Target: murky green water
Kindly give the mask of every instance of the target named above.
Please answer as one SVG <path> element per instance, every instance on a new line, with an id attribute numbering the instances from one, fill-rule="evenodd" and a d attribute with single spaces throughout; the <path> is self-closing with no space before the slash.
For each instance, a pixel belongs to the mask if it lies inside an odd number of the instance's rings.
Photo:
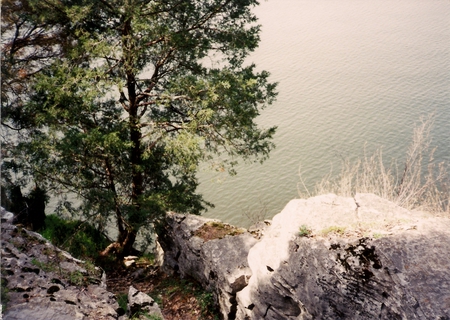
<path id="1" fill-rule="evenodd" d="M 264 207 L 270 216 L 279 212 L 289 200 L 297 197 L 298 169 L 302 167 L 303 178 L 311 186 L 330 170 L 333 163 L 335 171 L 340 156 L 356 157 L 363 156 L 365 147 L 368 153 L 382 146 L 385 159 L 397 158 L 401 162 L 411 138 L 414 124 L 422 116 L 434 112 L 436 116 L 432 142 L 438 147 L 435 159 L 450 162 L 450 1 L 442 0 L 270 0 L 262 2 L 255 10 L 263 27 L 260 46 L 250 59 L 260 68 L 271 72 L 273 81 L 279 82 L 279 96 L 277 102 L 262 114 L 259 121 L 263 126 L 277 125 L 279 129 L 275 141 L 277 148 L 263 165 L 256 164 L 239 166 L 237 176 L 202 171 L 200 192 L 217 206 L 204 215 L 239 225 L 249 225 L 244 212 L 257 212 Z"/>

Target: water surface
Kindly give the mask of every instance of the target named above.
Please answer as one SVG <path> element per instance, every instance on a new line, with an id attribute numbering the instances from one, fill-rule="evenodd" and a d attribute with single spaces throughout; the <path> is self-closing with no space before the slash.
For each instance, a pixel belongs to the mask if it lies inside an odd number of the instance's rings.
<path id="1" fill-rule="evenodd" d="M 201 182 L 199 191 L 217 207 L 208 211 L 204 216 L 216 218 L 238 225 L 248 226 L 249 222 L 244 213 L 260 211 L 264 207 L 270 217 L 282 210 L 289 200 L 297 197 L 298 170 L 301 165 L 304 180 L 311 186 L 330 171 L 331 166 L 336 172 L 340 157 L 357 158 L 382 146 L 385 159 L 397 158 L 401 163 L 411 139 L 414 125 L 421 116 L 435 113 L 435 125 L 432 133 L 433 144 L 437 146 L 436 160 L 450 162 L 450 1 L 444 0 L 271 0 L 262 2 L 255 10 L 262 28 L 260 47 L 251 55 L 249 62 L 255 62 L 259 69 L 271 72 L 271 80 L 279 83 L 277 101 L 262 113 L 258 121 L 263 126 L 278 125 L 275 141 L 277 147 L 264 164 L 244 164 L 237 167 L 238 175 L 233 177 L 204 170 L 199 174 Z"/>

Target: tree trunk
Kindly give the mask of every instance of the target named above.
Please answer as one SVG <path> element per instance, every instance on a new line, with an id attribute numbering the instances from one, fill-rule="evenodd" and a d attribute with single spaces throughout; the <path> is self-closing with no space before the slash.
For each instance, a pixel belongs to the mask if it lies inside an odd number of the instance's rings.
<path id="1" fill-rule="evenodd" d="M 130 230 L 126 229 L 121 233 L 119 235 L 117 241 L 112 243 L 105 248 L 101 253 L 100 251 L 100 256 L 109 256 L 110 254 L 114 254 L 118 260 L 123 260 L 124 257 L 128 256 L 133 254 L 133 246 L 135 242 L 137 234 L 136 230 Z"/>
<path id="2" fill-rule="evenodd" d="M 128 256 L 133 254 L 133 246 L 135 242 L 136 238 L 136 233 L 133 229 L 132 231 L 129 231 L 127 236 L 122 244 L 122 257 Z"/>
<path id="3" fill-rule="evenodd" d="M 138 114 L 139 110 L 139 104 L 137 100 L 136 89 L 136 80 L 134 66 L 135 59 L 133 50 L 134 46 L 132 38 L 132 31 L 131 20 L 129 17 L 125 22 L 123 32 L 123 47 L 125 67 L 126 76 L 127 80 L 126 84 L 128 93 L 128 111 L 129 120 L 130 140 L 132 144 L 130 158 L 132 174 L 132 186 L 131 200 L 134 208 L 132 210 L 141 211 L 141 198 L 143 194 L 144 187 L 143 182 L 143 176 L 141 168 L 142 162 L 142 134 L 139 126 L 140 118 Z M 119 234 L 119 242 L 122 256 L 129 255 L 132 251 L 134 243 L 136 239 L 137 231 L 134 227 L 133 221 L 127 220 L 128 224 L 122 234 Z"/>

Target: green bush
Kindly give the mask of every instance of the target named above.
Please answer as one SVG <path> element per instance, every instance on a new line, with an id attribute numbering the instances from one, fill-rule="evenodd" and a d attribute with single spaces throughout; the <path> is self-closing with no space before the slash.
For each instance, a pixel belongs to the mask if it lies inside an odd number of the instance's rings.
<path id="1" fill-rule="evenodd" d="M 104 249 L 110 242 L 97 230 L 92 226 L 85 222 L 76 220 L 66 220 L 54 215 L 50 215 L 46 217 L 46 226 L 42 233 L 42 235 L 56 246 L 69 252 L 75 257 L 85 259 L 87 258 L 96 260 L 100 251 Z"/>
<path id="2" fill-rule="evenodd" d="M 301 237 L 309 237 L 311 235 L 312 231 L 309 227 L 305 225 L 301 225 L 299 229 L 299 234 L 297 234 Z"/>
<path id="3" fill-rule="evenodd" d="M 201 309 L 203 317 L 204 316 L 206 316 L 210 310 L 214 310 L 215 308 L 214 298 L 212 293 L 207 291 L 202 291 L 204 292 L 198 292 L 196 295 L 197 300 Z"/>

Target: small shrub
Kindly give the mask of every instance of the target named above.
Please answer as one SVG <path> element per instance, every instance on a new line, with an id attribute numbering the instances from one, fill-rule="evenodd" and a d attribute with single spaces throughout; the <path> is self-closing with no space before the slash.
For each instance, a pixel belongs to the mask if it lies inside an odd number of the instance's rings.
<path id="1" fill-rule="evenodd" d="M 144 319 L 150 320 L 162 320 L 164 319 L 159 316 L 154 314 L 150 314 L 147 312 L 143 311 L 139 311 L 131 316 L 130 320 L 136 320 L 143 319 L 142 317 L 144 317 Z"/>
<path id="2" fill-rule="evenodd" d="M 219 312 L 218 308 L 215 304 L 214 298 L 212 293 L 203 289 L 198 283 L 189 278 L 181 279 L 174 277 L 164 277 L 156 283 L 149 295 L 154 298 L 157 303 L 164 310 L 175 310 L 174 307 L 181 307 L 181 310 L 177 308 L 176 311 L 179 314 L 194 312 L 199 315 L 198 319 L 219 319 Z"/>
<path id="3" fill-rule="evenodd" d="M 378 239 L 384 236 L 382 235 L 384 234 L 377 233 L 373 233 L 373 237 L 374 239 Z"/>
<path id="4" fill-rule="evenodd" d="M 47 247 L 43 249 L 42 253 L 47 256 L 51 256 L 56 254 L 56 252 L 53 248 L 49 247 Z"/>
<path id="5" fill-rule="evenodd" d="M 301 225 L 299 230 L 299 234 L 297 234 L 301 237 L 309 237 L 311 235 L 312 231 L 309 227 L 305 225 Z"/>
<path id="6" fill-rule="evenodd" d="M 86 283 L 86 280 L 84 275 L 79 271 L 75 271 L 68 274 L 68 278 L 72 285 L 80 286 Z"/>
<path id="7" fill-rule="evenodd" d="M 88 261 L 85 261 L 84 267 L 89 274 L 99 274 L 101 277 L 101 271 L 98 269 L 96 267 L 91 261 L 87 260 Z"/>
<path id="8" fill-rule="evenodd" d="M 116 298 L 120 308 L 122 308 L 125 312 L 127 311 L 128 303 L 128 294 L 126 293 L 121 293 L 117 295 L 117 298 Z"/>
<path id="9" fill-rule="evenodd" d="M 215 307 L 214 302 L 214 298 L 212 293 L 210 292 L 204 291 L 206 292 L 202 292 L 196 296 L 198 302 L 200 306 L 202 313 L 204 316 L 210 311 L 208 310 L 213 310 Z"/>
<path id="10" fill-rule="evenodd" d="M 155 255 L 152 253 L 146 253 L 141 256 L 140 256 L 136 262 L 136 265 L 153 265 L 155 260 Z"/>

